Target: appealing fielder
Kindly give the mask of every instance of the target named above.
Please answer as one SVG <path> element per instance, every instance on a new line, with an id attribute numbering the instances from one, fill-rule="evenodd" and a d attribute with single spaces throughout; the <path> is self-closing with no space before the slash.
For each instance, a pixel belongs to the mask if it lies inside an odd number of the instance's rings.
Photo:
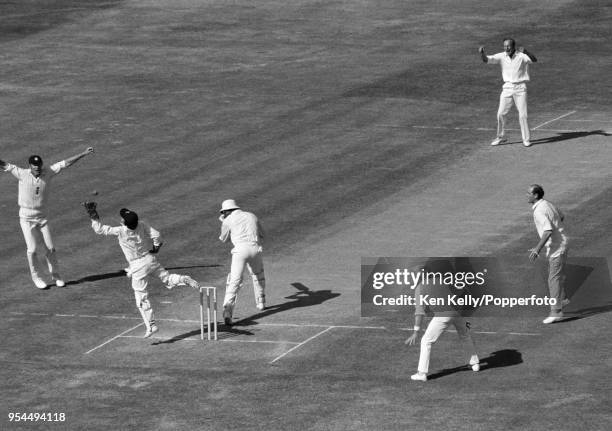
<path id="1" fill-rule="evenodd" d="M 470 355 L 469 364 L 472 370 L 476 372 L 480 370 L 479 358 L 477 354 L 475 345 L 470 333 L 470 324 L 461 316 L 459 311 L 445 311 L 433 316 L 420 342 L 420 352 L 417 373 L 411 376 L 411 380 L 423 381 L 427 381 L 432 345 L 436 342 L 445 329 L 452 325 L 454 326 L 468 353 Z M 415 289 L 415 321 L 412 335 L 405 342 L 405 344 L 414 345 L 418 338 L 421 328 L 422 323 L 426 314 L 433 314 L 429 307 L 423 305 L 419 299 L 423 294 L 423 285 L 419 284 Z"/>
<path id="2" fill-rule="evenodd" d="M 226 290 L 223 307 L 223 317 L 226 325 L 231 325 L 234 307 L 236 302 L 237 293 L 242 286 L 243 273 L 246 266 L 252 278 L 256 307 L 260 310 L 265 310 L 265 278 L 262 257 L 262 241 L 264 237 L 264 232 L 256 216 L 250 212 L 242 211 L 232 198 L 222 202 L 219 219 L 222 223 L 221 228 L 220 241 L 225 242 L 230 238 L 233 245 L 231 269 L 227 279 Z"/>
<path id="3" fill-rule="evenodd" d="M 60 275 L 56 252 L 47 218 L 47 204 L 51 180 L 57 174 L 88 154 L 93 153 L 94 149 L 90 147 L 84 151 L 74 156 L 51 165 L 48 170 L 43 167 L 43 159 L 37 155 L 30 156 L 28 160 L 29 169 L 21 168 L 13 164 L 0 160 L 0 167 L 9 172 L 19 181 L 18 192 L 18 199 L 20 224 L 26 244 L 28 262 L 32 280 L 39 289 L 47 289 L 47 283 L 44 278 L 44 269 L 40 262 L 41 254 L 39 244 L 44 243 L 44 256 L 50 276 L 58 287 L 63 287 L 65 283 Z"/>
<path id="4" fill-rule="evenodd" d="M 109 236 L 110 235 L 117 236 L 119 244 L 129 265 L 136 304 L 146 327 L 145 338 L 158 331 L 151 304 L 148 298 L 148 277 L 152 275 L 157 277 L 170 289 L 179 285 L 187 285 L 194 288 L 199 289 L 199 283 L 187 275 L 174 274 L 170 273 L 159 263 L 154 255 L 158 252 L 162 244 L 160 232 L 151 227 L 148 223 L 140 221 L 136 213 L 125 208 L 120 210 L 121 226 L 112 227 L 101 223 L 96 208 L 96 202 L 85 202 L 84 205 L 91 219 L 91 226 L 96 234 Z"/>
<path id="5" fill-rule="evenodd" d="M 483 47 L 479 47 L 479 52 L 484 63 L 495 64 L 500 64 L 504 83 L 502 89 L 497 116 L 497 138 L 490 144 L 495 146 L 507 141 L 505 137 L 505 118 L 512 106 L 513 100 L 518 112 L 523 145 L 527 147 L 531 146 L 527 109 L 527 83 L 530 79 L 528 69 L 528 64 L 538 62 L 535 56 L 522 47 L 515 49 L 515 41 L 509 37 L 503 41 L 504 51 L 496 54 L 487 56 Z"/>
<path id="6" fill-rule="evenodd" d="M 551 305 L 551 311 L 549 316 L 543 320 L 544 325 L 553 323 L 563 318 L 562 308 L 569 304 L 564 287 L 565 278 L 564 269 L 567 257 L 569 239 L 565 231 L 563 213 L 547 200 L 543 199 L 544 191 L 540 185 L 532 184 L 527 191 L 527 200 L 532 206 L 534 223 L 540 240 L 534 248 L 529 250 L 529 258 L 532 262 L 536 261 L 542 248 L 546 246 L 546 256 L 548 260 L 548 284 L 550 297 L 555 299 L 555 305 Z"/>

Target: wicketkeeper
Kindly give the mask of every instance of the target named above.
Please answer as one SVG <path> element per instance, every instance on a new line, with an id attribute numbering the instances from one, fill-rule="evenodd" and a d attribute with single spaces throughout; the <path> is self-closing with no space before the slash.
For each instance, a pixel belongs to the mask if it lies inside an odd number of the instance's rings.
<path id="1" fill-rule="evenodd" d="M 162 244 L 160 232 L 151 227 L 148 223 L 140 221 L 136 213 L 126 208 L 120 209 L 121 225 L 113 227 L 100 223 L 95 201 L 82 203 L 92 221 L 92 228 L 97 235 L 113 235 L 118 237 L 119 244 L 128 262 L 137 307 L 144 321 L 146 327 L 145 338 L 158 331 L 147 290 L 148 284 L 148 277 L 152 275 L 157 277 L 170 289 L 179 285 L 187 285 L 194 288 L 199 289 L 199 283 L 187 275 L 183 275 L 170 273 L 159 263 L 154 255 L 158 252 Z"/>

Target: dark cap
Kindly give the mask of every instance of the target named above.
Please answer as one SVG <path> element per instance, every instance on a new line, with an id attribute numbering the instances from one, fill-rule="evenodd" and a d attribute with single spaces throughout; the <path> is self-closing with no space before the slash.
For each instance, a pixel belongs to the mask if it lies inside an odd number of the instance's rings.
<path id="1" fill-rule="evenodd" d="M 28 161 L 30 165 L 38 166 L 42 166 L 43 162 L 41 157 L 37 155 L 31 155 L 28 160 Z"/>
<path id="2" fill-rule="evenodd" d="M 124 208 L 123 207 L 120 211 L 120 215 L 124 221 L 125 224 L 129 229 L 133 230 L 137 227 L 138 223 L 138 215 L 134 212 L 128 209 Z"/>

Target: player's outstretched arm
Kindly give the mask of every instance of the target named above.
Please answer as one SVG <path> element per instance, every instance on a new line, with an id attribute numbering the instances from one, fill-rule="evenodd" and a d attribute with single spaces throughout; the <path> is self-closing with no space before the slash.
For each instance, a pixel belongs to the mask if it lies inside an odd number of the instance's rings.
<path id="1" fill-rule="evenodd" d="M 486 55 L 484 46 L 480 46 L 478 50 L 479 54 L 480 53 L 482 61 L 485 63 L 488 63 L 488 59 Z"/>
<path id="2" fill-rule="evenodd" d="M 92 147 L 88 147 L 87 149 L 80 153 L 65 160 L 66 164 L 66 167 L 70 166 L 85 156 L 94 152 L 94 148 Z"/>

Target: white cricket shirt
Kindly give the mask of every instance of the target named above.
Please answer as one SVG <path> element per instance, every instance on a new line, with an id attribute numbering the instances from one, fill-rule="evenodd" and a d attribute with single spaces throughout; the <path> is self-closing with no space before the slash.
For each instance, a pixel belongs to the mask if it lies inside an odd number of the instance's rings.
<path id="1" fill-rule="evenodd" d="M 501 68 L 503 81 L 507 83 L 518 83 L 530 81 L 528 67 L 529 63 L 532 63 L 531 59 L 526 54 L 516 51 L 513 57 L 511 57 L 504 52 L 501 52 L 487 57 L 489 64 L 500 64 Z"/>
<path id="2" fill-rule="evenodd" d="M 533 217 L 537 232 L 541 239 L 545 231 L 551 231 L 552 233 L 545 245 L 548 257 L 556 257 L 567 250 L 568 242 L 568 238 L 565 232 L 563 221 L 562 222 L 563 215 L 554 205 L 543 199 L 541 199 L 533 204 Z"/>
<path id="3" fill-rule="evenodd" d="M 22 218 L 36 218 L 45 217 L 46 204 L 48 199 L 49 191 L 49 183 L 53 177 L 66 167 L 66 161 L 60 161 L 50 166 L 49 170 L 43 168 L 39 177 L 35 177 L 29 169 L 20 168 L 13 164 L 7 163 L 4 170 L 10 173 L 19 180 L 18 193 L 18 203 L 20 207 L 19 216 Z"/>

